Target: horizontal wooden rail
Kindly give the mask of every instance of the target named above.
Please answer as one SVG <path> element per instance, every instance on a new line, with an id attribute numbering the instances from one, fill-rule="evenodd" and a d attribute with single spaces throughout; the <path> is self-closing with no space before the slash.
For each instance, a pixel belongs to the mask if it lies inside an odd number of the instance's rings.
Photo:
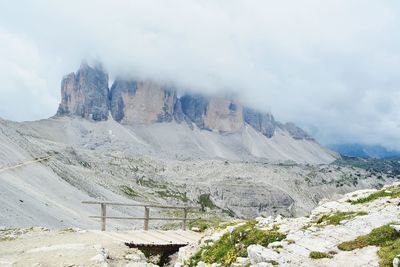
<path id="1" fill-rule="evenodd" d="M 89 216 L 89 218 L 95 218 L 102 219 L 100 218 L 113 219 L 118 219 L 125 220 L 123 219 L 134 220 L 146 220 L 146 218 L 142 217 L 127 217 L 109 216 L 104 216 L 106 217 L 98 216 Z M 169 220 L 174 221 L 174 220 L 178 221 L 189 220 L 196 220 L 200 218 L 164 218 L 158 217 L 160 218 L 154 217 L 149 217 L 148 220 Z"/>
<path id="2" fill-rule="evenodd" d="M 103 204 L 113 206 L 124 206 L 143 207 L 157 208 L 174 209 L 200 209 L 200 207 L 182 206 L 167 206 L 151 204 L 144 204 L 128 203 L 124 203 L 101 201 L 83 201 L 80 203 L 85 204 Z"/>
<path id="3" fill-rule="evenodd" d="M 192 219 L 187 218 L 187 214 L 188 210 L 193 209 L 199 209 L 199 207 L 179 206 L 166 206 L 150 204 L 123 203 L 102 201 L 82 201 L 82 204 L 91 204 L 100 205 L 101 209 L 101 216 L 88 216 L 91 218 L 96 218 L 101 219 L 101 230 L 104 231 L 106 230 L 106 219 L 135 220 L 144 220 L 144 230 L 148 230 L 150 220 L 155 220 L 182 221 L 182 229 L 186 231 L 186 225 L 188 220 L 195 220 L 199 218 L 190 218 Z M 107 216 L 106 213 L 106 205 L 113 206 L 119 206 L 140 207 L 144 207 L 144 218 L 138 217 L 129 217 Z M 150 208 L 175 209 L 183 209 L 183 218 L 166 218 L 156 217 L 150 218 Z"/>

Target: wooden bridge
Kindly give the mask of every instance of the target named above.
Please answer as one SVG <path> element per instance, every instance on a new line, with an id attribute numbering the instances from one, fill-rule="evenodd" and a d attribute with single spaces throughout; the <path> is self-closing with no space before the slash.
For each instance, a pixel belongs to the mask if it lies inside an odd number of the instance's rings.
<path id="1" fill-rule="evenodd" d="M 149 220 L 157 220 L 178 221 L 182 221 L 182 230 L 186 230 L 187 226 L 187 220 L 195 220 L 199 218 L 193 218 L 189 219 L 187 216 L 188 210 L 193 209 L 200 209 L 196 207 L 192 207 L 184 206 L 183 207 L 177 206 L 168 206 L 149 204 L 144 204 L 122 203 L 111 202 L 101 201 L 82 201 L 82 204 L 89 204 L 100 205 L 101 212 L 100 216 L 88 216 L 91 218 L 96 218 L 101 219 L 101 231 L 106 231 L 106 219 L 133 220 L 144 220 L 144 230 L 147 231 L 149 227 Z M 107 208 L 106 210 L 107 205 L 112 206 L 121 206 L 140 207 L 144 207 L 144 217 L 127 217 L 107 216 Z M 167 209 L 177 209 L 183 210 L 183 217 L 179 218 L 173 217 L 174 218 L 156 217 L 150 217 L 150 208 Z"/>
<path id="2" fill-rule="evenodd" d="M 187 215 L 189 209 L 199 209 L 196 207 L 185 207 L 170 206 L 138 204 L 97 201 L 83 201 L 82 204 L 100 205 L 100 216 L 88 216 L 91 218 L 101 219 L 101 233 L 122 242 L 131 248 L 146 249 L 150 249 L 153 251 L 162 252 L 165 257 L 179 250 L 179 248 L 199 241 L 204 236 L 200 233 L 186 230 L 188 220 L 194 220 L 199 218 L 188 218 Z M 106 232 L 106 219 L 131 220 L 144 220 L 144 229 L 142 230 L 125 231 L 117 232 Z M 119 206 L 144 207 L 144 217 L 123 217 L 107 216 L 107 206 Z M 155 220 L 182 221 L 182 229 L 180 230 L 160 231 L 162 230 L 149 230 L 149 220 Z M 183 217 L 175 218 L 150 217 L 150 208 L 165 209 L 181 209 L 183 212 Z"/>

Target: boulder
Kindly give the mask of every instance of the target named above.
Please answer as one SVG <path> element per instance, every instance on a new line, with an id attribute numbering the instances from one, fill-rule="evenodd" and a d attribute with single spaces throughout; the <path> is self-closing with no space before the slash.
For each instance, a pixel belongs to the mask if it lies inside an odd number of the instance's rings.
<path id="1" fill-rule="evenodd" d="M 253 264 L 271 261 L 279 261 L 279 259 L 280 255 L 276 252 L 272 250 L 259 245 L 250 245 L 247 249 L 248 254 L 248 258 L 249 258 L 251 263 Z"/>

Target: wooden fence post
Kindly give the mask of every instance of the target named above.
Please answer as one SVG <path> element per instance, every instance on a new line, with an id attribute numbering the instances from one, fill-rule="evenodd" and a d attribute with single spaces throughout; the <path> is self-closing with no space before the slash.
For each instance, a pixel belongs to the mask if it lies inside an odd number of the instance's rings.
<path id="1" fill-rule="evenodd" d="M 144 230 L 147 231 L 149 227 L 149 221 L 150 209 L 147 207 L 145 207 L 144 222 Z"/>
<path id="2" fill-rule="evenodd" d="M 187 216 L 187 208 L 182 209 L 184 210 L 184 216 L 182 224 L 182 228 L 185 232 L 186 230 Z"/>
<path id="3" fill-rule="evenodd" d="M 106 229 L 106 204 L 102 203 L 101 204 L 101 231 L 105 231 Z"/>

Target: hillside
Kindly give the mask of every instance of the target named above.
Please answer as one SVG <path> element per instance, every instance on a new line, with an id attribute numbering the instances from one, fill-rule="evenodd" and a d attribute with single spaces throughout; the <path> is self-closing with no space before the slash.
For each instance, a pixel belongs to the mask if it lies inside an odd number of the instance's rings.
<path id="1" fill-rule="evenodd" d="M 400 209 L 399 205 L 400 197 L 400 186 L 399 183 L 384 187 L 380 190 L 363 190 L 350 193 L 335 201 L 324 202 L 314 209 L 309 216 L 296 218 L 286 218 L 281 216 L 264 218 L 258 218 L 254 221 L 250 221 L 231 226 L 224 230 L 204 237 L 201 246 L 186 247 L 180 251 L 180 263 L 175 265 L 203 266 L 213 263 L 218 263 L 224 266 L 363 266 L 376 266 L 385 267 L 398 266 L 400 250 Z"/>
<path id="2" fill-rule="evenodd" d="M 306 217 L 290 218 L 280 216 L 259 217 L 248 221 L 232 220 L 227 223 L 213 223 L 204 234 L 200 242 L 180 248 L 179 252 L 171 257 L 170 266 L 275 266 L 314 266 L 385 267 L 398 266 L 400 250 L 400 185 L 396 183 L 377 190 L 369 189 L 349 193 L 335 200 L 324 200 Z M 43 228 L 25 228 L 23 229 L 0 229 L 0 265 L 11 266 L 45 265 L 60 266 L 151 266 L 158 262 L 157 252 L 149 253 L 149 250 L 143 250 L 144 254 L 136 249 L 129 248 L 124 243 L 125 238 L 134 232 L 127 231 L 109 231 L 105 232 L 67 228 L 60 230 L 50 230 Z"/>
<path id="3" fill-rule="evenodd" d="M 205 146 L 199 151 L 200 139 L 190 139 L 183 143 L 183 137 L 175 137 L 167 132 L 168 129 L 181 129 L 177 133 L 185 134 L 185 126 L 173 123 L 149 125 L 136 128 L 124 126 L 112 120 L 96 122 L 85 119 L 62 117 L 34 122 L 20 123 L 0 121 L 0 141 L 1 161 L 0 184 L 2 205 L 0 209 L 4 215 L 0 220 L 0 225 L 11 227 L 45 226 L 51 228 L 77 227 L 88 228 L 98 228 L 96 220 L 89 220 L 86 216 L 98 214 L 98 208 L 82 205 L 80 201 L 90 199 L 99 199 L 124 202 L 159 203 L 198 205 L 205 198 L 210 200 L 210 208 L 244 218 L 264 215 L 285 214 L 289 216 L 302 215 L 311 209 L 323 198 L 361 188 L 379 187 L 384 184 L 395 180 L 396 176 L 350 167 L 342 167 L 334 165 L 318 165 L 275 164 L 250 160 L 250 156 L 233 150 L 239 146 L 222 145 L 231 142 L 235 144 L 241 135 L 226 136 L 207 131 L 198 131 L 197 134 L 210 144 L 210 138 L 214 138 L 214 149 Z M 141 209 L 110 210 L 110 213 L 136 215 L 144 213 Z M 50 157 L 45 160 L 10 169 L 5 168 L 43 157 Z M 126 227 L 133 222 L 110 221 L 110 227 Z M 229 159 L 214 159 L 217 152 Z M 196 143 L 197 147 L 191 148 L 186 142 Z M 172 151 L 167 149 L 173 145 L 178 149 Z M 158 127 L 159 131 L 149 131 Z M 188 127 L 187 132 L 194 132 Z M 223 142 L 218 146 L 218 140 Z"/>

